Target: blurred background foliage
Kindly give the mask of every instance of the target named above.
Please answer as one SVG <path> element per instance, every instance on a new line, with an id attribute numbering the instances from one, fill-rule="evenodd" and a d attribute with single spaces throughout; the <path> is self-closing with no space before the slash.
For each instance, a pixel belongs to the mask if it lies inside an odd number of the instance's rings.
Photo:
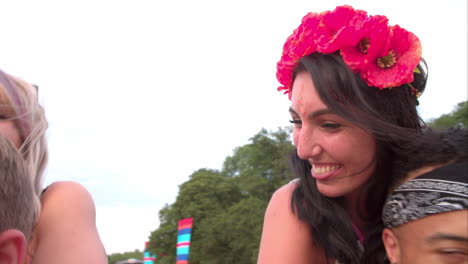
<path id="1" fill-rule="evenodd" d="M 160 220 L 160 227 L 151 233 L 149 250 L 159 256 L 155 262 L 159 264 L 175 263 L 177 228 L 177 220 L 193 216 L 194 220 L 190 250 L 190 264 L 241 263 L 256 263 L 262 227 L 263 215 L 269 200 L 275 190 L 292 179 L 288 164 L 288 156 L 294 149 L 290 139 L 291 129 L 281 128 L 275 131 L 262 130 L 251 138 L 249 143 L 235 149 L 232 156 L 226 158 L 220 171 L 204 168 L 194 172 L 190 177 L 188 181 L 180 185 L 178 195 L 174 203 L 166 206 L 159 212 Z"/>
<path id="2" fill-rule="evenodd" d="M 446 128 L 452 126 L 457 126 L 468 127 L 468 101 L 464 101 L 457 104 L 452 112 L 442 115 L 439 117 L 428 121 L 427 124 L 429 127 L 438 128 Z"/>

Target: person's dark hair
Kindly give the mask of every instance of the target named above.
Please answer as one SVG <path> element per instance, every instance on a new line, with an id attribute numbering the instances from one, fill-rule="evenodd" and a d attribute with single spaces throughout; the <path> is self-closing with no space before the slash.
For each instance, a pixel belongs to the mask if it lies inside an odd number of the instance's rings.
<path id="1" fill-rule="evenodd" d="M 308 162 L 300 159 L 295 151 L 292 156 L 292 166 L 300 179 L 298 188 L 294 191 L 291 206 L 300 219 L 307 222 L 311 226 L 313 241 L 319 246 L 324 248 L 327 257 L 336 259 L 342 263 L 380 263 L 384 260 L 385 252 L 381 238 L 381 233 L 383 226 L 381 220 L 381 211 L 387 191 L 392 182 L 392 175 L 393 161 L 398 154 L 397 149 L 401 146 L 417 137 L 421 133 L 424 123 L 418 115 L 416 107 L 418 103 L 414 90 L 422 94 L 424 90 L 427 78 L 427 72 L 424 62 L 418 66 L 420 73 L 415 73 L 413 83 L 391 88 L 380 90 L 374 87 L 370 87 L 356 74 L 351 71 L 346 65 L 339 54 L 326 54 L 314 53 L 302 58 L 295 69 L 293 79 L 299 72 L 307 72 L 311 75 L 315 87 L 322 101 L 335 113 L 372 134 L 375 138 L 377 146 L 376 167 L 374 174 L 364 187 L 364 190 L 373 190 L 369 192 L 364 191 L 359 200 L 365 199 L 365 207 L 358 213 L 368 222 L 364 247 L 365 251 L 361 255 L 351 222 L 343 207 L 343 198 L 330 198 L 323 195 L 317 190 L 315 179 L 310 176 L 311 167 Z"/>
<path id="2" fill-rule="evenodd" d="M 436 129 L 428 128 L 424 130 L 421 136 L 410 142 L 401 148 L 399 157 L 394 161 L 394 170 L 395 184 L 400 184 L 407 176 L 410 171 L 429 165 L 437 165 L 451 162 L 455 163 L 464 161 L 468 161 L 468 129 L 457 126 L 438 130 Z"/>

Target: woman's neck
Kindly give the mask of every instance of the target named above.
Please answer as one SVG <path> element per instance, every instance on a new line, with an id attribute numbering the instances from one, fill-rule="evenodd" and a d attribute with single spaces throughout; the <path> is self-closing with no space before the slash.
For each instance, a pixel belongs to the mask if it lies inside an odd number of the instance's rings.
<path id="1" fill-rule="evenodd" d="M 363 198 L 359 200 L 360 192 L 356 191 L 345 197 L 343 206 L 348 215 L 351 220 L 354 230 L 360 241 L 363 242 L 364 236 L 363 230 L 364 230 L 366 225 L 366 221 L 362 217 L 362 213 L 366 213 L 361 209 L 365 206 Z"/>

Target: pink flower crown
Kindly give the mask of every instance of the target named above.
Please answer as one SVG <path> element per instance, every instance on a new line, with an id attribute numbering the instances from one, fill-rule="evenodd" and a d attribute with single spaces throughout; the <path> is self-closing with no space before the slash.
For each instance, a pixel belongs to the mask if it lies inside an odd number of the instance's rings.
<path id="1" fill-rule="evenodd" d="M 287 39 L 284 45 L 281 59 L 277 64 L 277 79 L 282 85 L 277 90 L 291 93 L 293 72 L 297 63 L 302 57 L 315 52 L 327 54 L 339 51 L 345 63 L 353 72 L 358 73 L 367 84 L 381 89 L 399 86 L 413 82 L 414 78 L 413 72 L 419 72 L 417 67 L 421 60 L 421 45 L 419 39 L 412 33 L 397 25 L 389 27 L 387 17 L 378 15 L 370 16 L 363 10 L 355 10 L 350 6 L 346 5 L 337 7 L 332 11 L 327 11 L 320 13 L 309 13 L 303 18 L 301 23 Z"/>

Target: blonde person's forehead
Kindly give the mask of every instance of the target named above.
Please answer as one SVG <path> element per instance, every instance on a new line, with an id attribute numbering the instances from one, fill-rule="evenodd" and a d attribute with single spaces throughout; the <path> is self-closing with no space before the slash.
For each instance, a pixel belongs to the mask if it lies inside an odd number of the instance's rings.
<path id="1" fill-rule="evenodd" d="M 10 103 L 9 96 L 8 98 L 7 92 L 3 84 L 3 83 L 0 82 L 0 104 L 3 104 Z"/>
<path id="2" fill-rule="evenodd" d="M 15 111 L 10 99 L 4 86 L 0 83 L 0 116 L 7 117 L 7 118 L 12 117 L 15 115 Z"/>

